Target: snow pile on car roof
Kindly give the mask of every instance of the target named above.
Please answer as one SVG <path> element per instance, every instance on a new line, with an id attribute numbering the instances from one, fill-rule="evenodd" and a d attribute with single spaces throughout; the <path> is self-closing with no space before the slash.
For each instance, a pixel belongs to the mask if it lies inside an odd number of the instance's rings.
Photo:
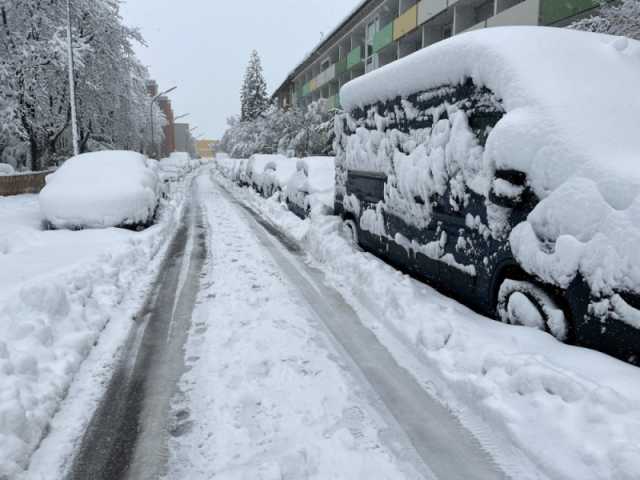
<path id="1" fill-rule="evenodd" d="M 150 162 L 141 154 L 125 151 L 104 151 L 79 155 L 68 160 L 54 173 L 47 177 L 46 184 L 39 197 L 41 209 L 46 220 L 57 228 L 102 228 L 118 226 L 132 226 L 144 224 L 150 221 L 154 214 L 158 201 L 158 178 L 154 162 Z"/>
<path id="2" fill-rule="evenodd" d="M 514 253 L 526 270 L 563 287 L 580 271 L 595 291 L 606 292 L 616 289 L 640 288 L 640 251 L 634 247 L 640 240 L 640 98 L 637 91 L 640 80 L 640 42 L 618 37 L 544 27 L 504 27 L 466 33 L 444 41 L 348 83 L 341 91 L 341 101 L 346 111 L 443 86 L 459 84 L 470 78 L 478 86 L 488 87 L 500 100 L 506 113 L 489 135 L 483 157 L 483 167 L 488 176 L 496 169 L 513 169 L 526 173 L 528 185 L 542 201 L 527 220 L 514 230 L 510 239 Z"/>

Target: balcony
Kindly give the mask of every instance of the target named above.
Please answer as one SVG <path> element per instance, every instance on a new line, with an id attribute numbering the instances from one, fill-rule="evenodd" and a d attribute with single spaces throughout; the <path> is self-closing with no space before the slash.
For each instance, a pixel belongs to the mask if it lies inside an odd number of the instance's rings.
<path id="1" fill-rule="evenodd" d="M 361 63 L 362 61 L 362 47 L 358 46 L 359 47 L 354 48 L 349 54 L 347 58 L 347 68 L 350 69 L 355 66 Z"/>
<path id="2" fill-rule="evenodd" d="M 447 0 L 421 0 L 418 5 L 418 19 L 417 21 L 418 25 L 421 25 L 439 14 L 443 11 L 447 9 L 448 5 Z"/>
<path id="3" fill-rule="evenodd" d="M 373 45 L 373 49 L 376 54 L 378 52 L 394 41 L 393 36 L 393 32 L 394 22 L 391 22 L 375 34 Z"/>
<path id="4" fill-rule="evenodd" d="M 415 5 L 409 9 L 395 20 L 393 24 L 393 40 L 397 40 L 417 28 L 417 23 L 418 5 Z"/>
<path id="5" fill-rule="evenodd" d="M 500 12 L 495 16 L 488 19 L 486 23 L 488 27 L 514 25 L 538 25 L 540 6 L 540 0 L 525 0 Z"/>
<path id="6" fill-rule="evenodd" d="M 587 11 L 599 5 L 598 0 L 566 0 L 562 1 L 554 0 L 541 0 L 540 16 L 541 16 L 541 25 L 548 25 L 553 24 L 571 16 Z"/>

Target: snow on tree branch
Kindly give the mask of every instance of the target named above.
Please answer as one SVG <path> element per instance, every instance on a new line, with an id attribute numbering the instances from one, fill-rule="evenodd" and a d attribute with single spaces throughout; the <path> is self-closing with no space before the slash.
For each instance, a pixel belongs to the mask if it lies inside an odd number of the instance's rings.
<path id="1" fill-rule="evenodd" d="M 19 168 L 39 170 L 70 156 L 71 150 L 69 127 L 70 120 L 67 72 L 65 0 L 34 1 L 14 0 L 0 0 L 0 162 L 10 163 Z M 76 62 L 75 74 L 81 148 L 85 151 L 108 148 L 140 150 L 150 142 L 148 125 L 149 101 L 146 88 L 147 72 L 134 55 L 132 43 L 142 41 L 139 32 L 123 25 L 119 10 L 119 3 L 112 0 L 73 0 L 72 5 L 73 43 Z M 164 120 L 156 107 L 154 113 L 160 126 Z"/>
<path id="2" fill-rule="evenodd" d="M 573 29 L 624 36 L 634 39 L 640 40 L 640 0 L 620 0 L 622 1 L 600 0 L 601 6 L 598 14 L 578 21 L 571 25 Z"/>

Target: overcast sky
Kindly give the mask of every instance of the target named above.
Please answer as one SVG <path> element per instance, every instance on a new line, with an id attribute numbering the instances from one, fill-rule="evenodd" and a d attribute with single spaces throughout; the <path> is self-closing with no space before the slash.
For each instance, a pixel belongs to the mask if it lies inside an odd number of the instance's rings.
<path id="1" fill-rule="evenodd" d="M 226 129 L 226 118 L 239 112 L 239 91 L 251 49 L 257 49 L 262 59 L 265 77 L 270 93 L 284 80 L 286 76 L 319 41 L 322 32 L 327 33 L 352 10 L 359 0 L 123 0 L 122 15 L 128 25 L 139 27 L 149 46 L 137 48 L 138 54 L 143 63 L 149 66 L 152 75 L 163 89 L 177 85 L 179 89 L 171 94 L 175 114 L 191 113 L 185 120 L 199 127 L 197 133 L 209 138 L 220 138 Z"/>

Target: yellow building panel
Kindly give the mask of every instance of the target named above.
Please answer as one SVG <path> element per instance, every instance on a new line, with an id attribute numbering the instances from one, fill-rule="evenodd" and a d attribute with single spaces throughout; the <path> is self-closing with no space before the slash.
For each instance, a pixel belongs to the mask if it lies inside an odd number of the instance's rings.
<path id="1" fill-rule="evenodd" d="M 394 40 L 397 40 L 417 28 L 417 21 L 418 7 L 416 4 L 402 15 L 395 19 L 394 24 Z"/>
<path id="2" fill-rule="evenodd" d="M 309 83 L 309 88 L 311 92 L 315 91 L 318 87 L 317 81 L 315 77 L 314 79 L 313 78 Z"/>

